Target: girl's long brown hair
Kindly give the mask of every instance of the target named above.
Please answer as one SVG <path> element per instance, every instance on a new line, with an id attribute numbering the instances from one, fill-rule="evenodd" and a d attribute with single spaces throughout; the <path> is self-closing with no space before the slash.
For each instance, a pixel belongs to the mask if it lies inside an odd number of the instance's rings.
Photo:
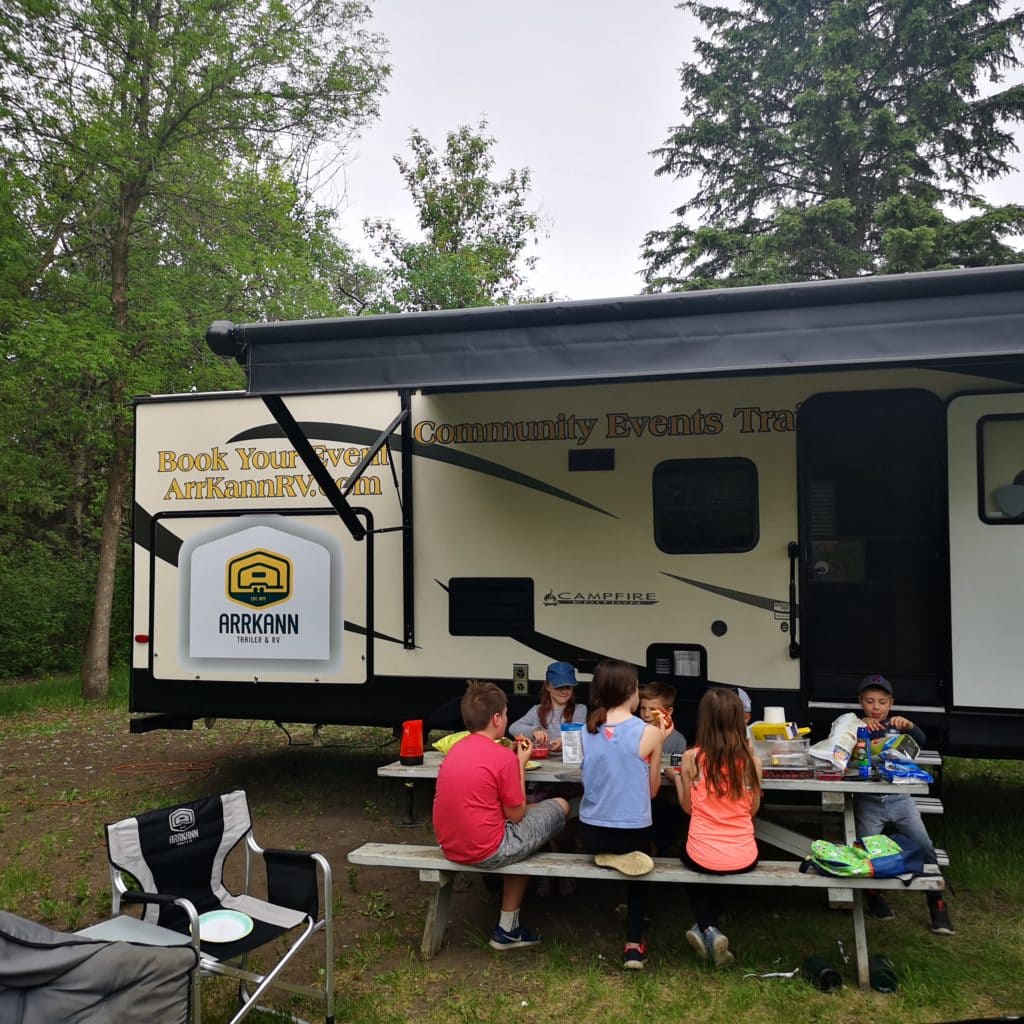
<path id="1" fill-rule="evenodd" d="M 551 696 L 552 684 L 546 680 L 542 690 L 538 711 L 538 717 L 541 727 L 547 730 L 551 716 L 554 710 L 554 706 Z M 572 696 L 563 708 L 563 722 L 572 722 L 576 706 L 575 687 L 572 687 Z"/>
<path id="2" fill-rule="evenodd" d="M 606 720 L 608 710 L 624 704 L 638 687 L 638 675 L 635 666 L 625 662 L 610 659 L 600 662 L 595 669 L 590 691 L 591 709 L 587 718 L 587 729 L 589 733 L 596 734 L 599 728 Z"/>
<path id="3" fill-rule="evenodd" d="M 759 795 L 760 791 L 754 757 L 748 742 L 742 704 L 737 694 L 725 688 L 715 687 L 707 691 L 699 704 L 695 745 L 699 750 L 699 757 L 707 787 L 718 795 L 739 800 L 748 788 Z"/>

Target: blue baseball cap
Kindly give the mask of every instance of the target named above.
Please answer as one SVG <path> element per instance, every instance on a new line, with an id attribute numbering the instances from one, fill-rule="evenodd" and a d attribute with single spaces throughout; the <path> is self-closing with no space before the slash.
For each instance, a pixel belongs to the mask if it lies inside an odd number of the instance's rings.
<path id="1" fill-rule="evenodd" d="M 545 677 L 548 683 L 555 687 L 576 686 L 577 682 L 574 666 L 567 662 L 555 662 L 548 666 Z"/>

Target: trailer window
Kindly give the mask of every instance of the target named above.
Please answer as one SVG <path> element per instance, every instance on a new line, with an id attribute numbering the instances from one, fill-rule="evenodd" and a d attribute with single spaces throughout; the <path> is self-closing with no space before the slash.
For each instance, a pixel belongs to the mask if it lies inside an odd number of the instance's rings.
<path id="1" fill-rule="evenodd" d="M 514 636 L 534 630 L 534 584 L 532 578 L 450 578 L 448 586 L 449 602 L 449 630 L 452 635 L 471 636 Z"/>
<path id="2" fill-rule="evenodd" d="M 656 465 L 653 475 L 654 536 L 658 548 L 667 553 L 702 553 L 746 551 L 754 547 L 758 539 L 758 482 L 755 464 L 746 458 L 671 460 Z"/>
<path id="3" fill-rule="evenodd" d="M 979 515 L 985 523 L 1024 523 L 1024 416 L 1010 415 L 982 417 L 978 424 Z"/>

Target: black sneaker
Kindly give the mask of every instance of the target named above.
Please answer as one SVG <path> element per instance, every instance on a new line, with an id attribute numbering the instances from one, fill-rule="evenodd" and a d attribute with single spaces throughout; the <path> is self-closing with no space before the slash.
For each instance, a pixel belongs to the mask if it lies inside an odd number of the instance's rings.
<path id="1" fill-rule="evenodd" d="M 943 935 L 954 935 L 955 931 L 952 925 L 949 913 L 944 902 L 940 900 L 929 906 L 931 920 L 930 928 L 933 933 Z"/>
<path id="2" fill-rule="evenodd" d="M 521 925 L 511 931 L 507 931 L 499 925 L 495 929 L 489 942 L 491 948 L 498 951 L 504 951 L 517 948 L 522 948 L 538 944 L 541 940 L 540 935 L 531 932 Z"/>
<path id="3" fill-rule="evenodd" d="M 647 949 L 646 945 L 641 943 L 638 947 L 625 947 L 623 955 L 623 968 L 630 970 L 641 970 L 645 968 L 646 964 L 646 955 Z"/>
<path id="4" fill-rule="evenodd" d="M 892 908 L 881 894 L 877 892 L 869 892 L 867 895 L 867 911 L 870 916 L 879 920 L 893 920 L 896 916 Z"/>

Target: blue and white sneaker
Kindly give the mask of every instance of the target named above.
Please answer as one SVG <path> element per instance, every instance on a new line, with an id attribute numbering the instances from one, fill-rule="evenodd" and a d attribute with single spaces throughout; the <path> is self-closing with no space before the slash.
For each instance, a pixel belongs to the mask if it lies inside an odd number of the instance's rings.
<path id="1" fill-rule="evenodd" d="M 718 929 L 710 925 L 705 932 L 705 942 L 708 958 L 715 967 L 722 967 L 734 962 L 734 956 L 729 950 L 729 939 Z"/>
<path id="2" fill-rule="evenodd" d="M 491 948 L 498 951 L 503 951 L 537 945 L 541 940 L 541 935 L 530 932 L 521 923 L 517 928 L 508 932 L 499 925 L 495 929 L 489 942 Z"/>
<path id="3" fill-rule="evenodd" d="M 708 956 L 705 934 L 696 922 L 685 934 L 686 940 L 702 960 L 706 960 Z"/>

